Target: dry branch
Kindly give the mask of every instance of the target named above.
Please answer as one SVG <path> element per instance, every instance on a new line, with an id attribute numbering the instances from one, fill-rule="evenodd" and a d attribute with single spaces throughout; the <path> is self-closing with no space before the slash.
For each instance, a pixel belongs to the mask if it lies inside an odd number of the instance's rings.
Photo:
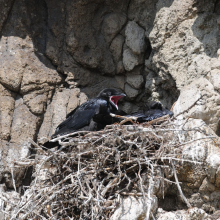
<path id="1" fill-rule="evenodd" d="M 174 173 L 175 180 L 179 191 L 182 198 L 185 202 L 188 208 L 192 208 L 192 207 L 188 201 L 187 200 L 183 193 L 178 180 L 175 167 L 173 162 L 171 162 Z"/>
<path id="2" fill-rule="evenodd" d="M 176 169 L 173 161 L 200 163 L 199 162 L 182 159 L 182 148 L 185 144 L 189 144 L 205 138 L 213 140 L 212 136 L 196 139 L 189 139 L 185 142 L 181 143 L 178 135 L 182 132 L 188 133 L 194 131 L 196 134 L 201 132 L 199 128 L 194 129 L 184 130 L 179 126 L 174 125 L 166 116 L 151 123 L 126 125 L 108 125 L 103 131 L 91 132 L 77 132 L 53 139 L 52 141 L 59 141 L 64 147 L 59 150 L 52 150 L 46 151 L 38 150 L 37 154 L 41 155 L 41 159 L 26 159 L 22 161 L 16 161 L 13 167 L 27 167 L 33 165 L 35 169 L 34 174 L 35 178 L 31 185 L 25 192 L 20 202 L 16 204 L 12 204 L 14 210 L 11 215 L 11 220 L 18 219 L 109 219 L 119 204 L 119 198 L 122 196 L 141 196 L 146 198 L 148 208 L 146 214 L 146 219 L 150 219 L 151 211 L 154 180 L 165 181 L 177 186 L 181 195 L 189 208 L 190 205 L 182 192 L 176 173 Z M 172 167 L 176 183 L 162 176 L 157 177 L 155 173 L 156 167 L 160 167 L 162 171 L 164 167 Z M 161 120 L 165 122 L 154 127 L 149 125 L 156 124 Z M 38 149 L 40 147 L 36 144 L 32 144 Z M 65 142 L 60 140 L 65 138 Z"/>

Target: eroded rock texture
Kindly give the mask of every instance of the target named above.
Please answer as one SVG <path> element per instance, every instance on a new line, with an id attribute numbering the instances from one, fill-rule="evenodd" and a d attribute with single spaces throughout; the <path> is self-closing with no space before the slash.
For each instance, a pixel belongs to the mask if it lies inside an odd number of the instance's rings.
<path id="1" fill-rule="evenodd" d="M 144 60 L 149 58 L 151 47 L 148 39 L 149 31 L 153 26 L 153 22 L 156 12 L 156 2 L 116 1 L 33 1 L 22 1 L 2 2 L 3 13 L 2 18 L 0 47 L 1 65 L 0 71 L 1 95 L 6 96 L 3 91 L 8 91 L 7 96 L 1 98 L 5 104 L 1 107 L 2 117 L 2 121 L 5 125 L 1 133 L 2 138 L 19 144 L 20 140 L 11 137 L 12 129 L 11 125 L 16 126 L 18 116 L 24 122 L 30 123 L 36 128 L 32 135 L 27 134 L 27 138 L 48 137 L 54 132 L 54 128 L 60 123 L 71 108 L 66 107 L 71 105 L 75 107 L 87 99 L 82 96 L 93 97 L 102 89 L 106 87 L 115 87 L 126 91 L 128 104 L 122 107 L 127 111 L 132 111 L 132 106 L 137 109 L 133 103 L 140 100 L 144 93 L 145 76 L 144 67 Z M 15 104 L 15 100 L 24 104 L 24 108 L 35 118 L 29 122 L 22 116 L 14 113 L 19 106 Z M 78 89 L 77 94 L 71 90 Z M 54 110 L 50 111 L 52 105 Z"/>
<path id="2" fill-rule="evenodd" d="M 88 99 L 97 95 L 100 90 L 106 87 L 113 87 L 124 91 L 127 96 L 120 108 L 128 112 L 136 111 L 146 102 L 150 100 L 159 101 L 169 109 L 176 100 L 174 110 L 175 116 L 182 112 L 181 119 L 189 117 L 202 120 L 213 129 L 216 134 L 220 136 L 219 109 L 220 98 L 219 94 L 220 88 L 220 0 L 188 0 L 184 1 L 174 0 L 126 0 L 118 1 L 100 0 L 66 1 L 52 0 L 0 0 L 0 132 L 2 161 L 0 181 L 7 183 L 5 173 L 11 173 L 10 162 L 15 158 L 21 158 L 30 154 L 30 148 L 29 138 L 35 141 L 44 137 L 48 138 L 54 131 L 57 125 L 65 118 L 66 114 Z M 209 181 L 219 189 L 219 164 L 210 162 Z M 199 188 L 205 175 L 203 171 L 193 187 Z M 22 169 L 14 174 L 18 186 L 21 182 L 18 178 L 24 174 Z"/>

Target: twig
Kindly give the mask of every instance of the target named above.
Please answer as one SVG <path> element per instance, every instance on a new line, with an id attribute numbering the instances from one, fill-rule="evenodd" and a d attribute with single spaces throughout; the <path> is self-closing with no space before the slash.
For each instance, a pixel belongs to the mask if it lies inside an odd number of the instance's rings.
<path id="1" fill-rule="evenodd" d="M 217 137 L 213 136 L 206 136 L 208 137 L 203 137 L 199 138 L 186 142 L 182 143 L 177 145 L 178 147 L 189 144 L 195 142 L 199 140 L 206 139 L 211 139 L 212 140 Z"/>
<path id="2" fill-rule="evenodd" d="M 139 117 L 131 116 L 127 117 L 127 116 L 116 115 L 112 113 L 110 113 L 110 116 L 117 118 L 124 119 L 118 124 L 121 125 L 122 125 L 129 121 L 132 123 L 136 122 L 138 118 Z"/>
<path id="3" fill-rule="evenodd" d="M 153 125 L 158 123 L 159 122 L 160 122 L 170 119 L 170 116 L 169 115 L 165 115 L 165 116 L 160 117 L 156 119 L 152 120 L 148 122 L 143 123 L 142 125 L 145 126 Z"/>
<path id="4" fill-rule="evenodd" d="M 185 110 L 177 114 L 174 118 L 175 120 L 179 115 L 183 114 L 188 111 L 194 106 L 195 106 L 198 101 L 206 95 L 207 94 L 204 94 L 202 95 L 190 106 Z"/>
<path id="5" fill-rule="evenodd" d="M 192 207 L 188 201 L 187 200 L 182 191 L 181 187 L 180 187 L 176 172 L 175 166 L 174 165 L 172 160 L 171 162 L 173 170 L 176 183 L 177 187 L 182 198 L 185 202 L 188 208 L 192 208 Z"/>
<path id="6" fill-rule="evenodd" d="M 160 158 L 162 162 L 164 160 L 170 160 L 168 161 L 174 160 L 184 162 L 188 162 L 198 164 L 202 164 L 202 162 L 191 160 L 184 159 L 171 157 L 162 157 Z"/>
<path id="7" fill-rule="evenodd" d="M 14 164 L 12 164 L 11 170 L 12 180 L 13 186 L 16 193 L 16 186 L 13 172 L 14 171 L 13 166 L 14 168 Z"/>
<path id="8" fill-rule="evenodd" d="M 78 134 L 88 133 L 92 131 L 78 131 L 76 132 L 75 132 L 68 134 L 57 137 L 49 141 L 51 142 L 55 142 L 64 138 Z"/>
<path id="9" fill-rule="evenodd" d="M 132 120 L 136 121 L 138 118 L 139 117 L 131 116 L 127 117 L 127 116 L 116 115 L 112 113 L 110 113 L 111 118 L 112 117 L 124 119 L 129 121 Z"/>
<path id="10" fill-rule="evenodd" d="M 148 203 L 146 215 L 146 219 L 148 220 L 150 218 L 150 214 L 152 202 L 151 203 L 152 198 L 151 195 L 153 187 L 153 182 L 154 184 L 153 178 L 154 168 L 147 157 L 145 157 L 146 162 L 151 168 L 151 174 L 149 182 L 148 191 L 148 199 L 147 203 Z"/>
<path id="11" fill-rule="evenodd" d="M 35 178 L 29 187 L 25 188 L 24 196 L 16 203 L 10 203 L 8 197 L 4 196 L 5 198 L 4 202 L 9 204 L 14 211 L 9 211 L 9 219 L 38 219 L 59 219 L 63 218 L 70 219 L 83 219 L 87 218 L 100 219 L 109 219 L 118 206 L 120 201 L 120 196 L 139 196 L 148 198 L 145 203 L 146 211 L 146 218 L 153 217 L 152 209 L 154 180 L 163 181 L 176 184 L 181 195 L 180 184 L 176 175 L 174 182 L 171 179 L 173 175 L 167 174 L 166 178 L 162 175 L 158 175 L 154 172 L 157 167 L 171 167 L 171 171 L 175 172 L 174 161 L 179 161 L 193 163 L 200 165 L 202 162 L 184 159 L 183 150 L 182 146 L 206 139 L 214 140 L 215 137 L 204 133 L 199 127 L 188 129 L 183 129 L 182 125 L 177 125 L 167 119 L 166 122 L 159 125 L 146 127 L 142 124 L 126 125 L 112 125 L 108 126 L 102 131 L 98 131 L 94 132 L 86 131 L 75 132 L 71 134 L 58 137 L 52 141 L 60 141 L 65 138 L 65 145 L 75 147 L 65 148 L 65 147 L 60 150 L 49 151 L 37 150 L 36 153 L 41 155 L 34 160 L 30 158 L 14 161 L 14 167 L 24 168 L 33 165 Z M 184 133 L 187 137 L 187 141 L 179 140 L 178 135 Z M 195 139 L 190 134 L 198 134 L 202 134 L 201 138 Z M 172 165 L 162 165 L 163 160 L 167 164 L 167 160 L 172 162 Z M 37 144 L 31 142 L 35 149 L 41 149 Z M 145 180 L 148 182 L 147 188 Z M 159 184 L 161 188 L 164 184 Z M 78 136 L 70 137 L 78 134 Z"/>

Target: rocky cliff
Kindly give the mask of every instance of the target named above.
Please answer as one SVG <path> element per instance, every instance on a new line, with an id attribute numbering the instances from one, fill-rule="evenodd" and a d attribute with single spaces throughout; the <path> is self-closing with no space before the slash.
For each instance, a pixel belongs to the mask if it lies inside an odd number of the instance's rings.
<path id="1" fill-rule="evenodd" d="M 119 89 L 126 93 L 127 97 L 120 105 L 121 109 L 131 113 L 142 107 L 144 103 L 150 100 L 156 100 L 162 102 L 168 109 L 176 102 L 174 112 L 176 116 L 182 112 L 180 121 L 190 117 L 196 120 L 200 120 L 210 127 L 217 139 L 220 134 L 220 18 L 220 0 L 120 0 L 84 0 L 80 1 L 66 0 L 0 0 L 0 132 L 0 182 L 9 189 L 14 187 L 11 180 L 12 174 L 18 188 L 24 181 L 31 182 L 29 177 L 32 170 L 20 169 L 12 173 L 11 168 L 12 161 L 27 158 L 32 152 L 30 139 L 36 142 L 45 137 L 50 137 L 57 125 L 65 118 L 66 114 L 88 99 L 94 97 L 102 88 L 111 87 Z M 202 183 L 206 188 L 210 186 L 208 197 L 215 191 L 220 192 L 219 184 L 220 154 L 217 141 L 213 146 L 217 159 L 213 162 L 210 155 L 204 153 L 203 162 L 209 165 L 207 174 L 207 167 L 202 167 L 201 175 L 197 180 L 187 177 L 184 181 L 193 182 L 190 193 L 195 189 L 200 189 Z M 220 204 L 216 194 L 204 202 L 207 198 L 197 190 L 191 200 L 201 201 L 193 205 L 202 208 L 209 214 L 219 210 Z"/>

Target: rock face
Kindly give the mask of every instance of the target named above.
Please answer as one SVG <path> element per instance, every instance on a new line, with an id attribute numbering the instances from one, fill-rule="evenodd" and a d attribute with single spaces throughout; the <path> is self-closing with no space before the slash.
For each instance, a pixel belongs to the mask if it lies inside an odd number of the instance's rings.
<path id="1" fill-rule="evenodd" d="M 189 212 L 183 210 L 174 212 L 165 213 L 163 210 L 159 209 L 156 218 L 158 220 L 186 220 L 184 219 L 197 220 L 203 219 L 206 220 L 211 220 L 212 218 L 201 209 L 195 208 L 191 209 L 190 208 Z"/>
<path id="2" fill-rule="evenodd" d="M 179 114 L 177 113 L 184 112 L 184 117 L 190 117 L 194 118 L 201 119 L 205 122 L 217 133 L 219 133 L 219 123 L 220 109 L 219 105 L 220 101 L 220 96 L 217 90 L 211 82 L 205 78 L 200 78 L 196 80 L 195 80 L 190 84 L 184 87 L 183 88 L 177 101 L 174 108 L 174 113 Z M 218 84 L 218 80 L 216 80 L 214 85 Z M 210 74 L 210 80 L 212 76 Z"/>
<path id="3" fill-rule="evenodd" d="M 122 219 L 120 220 L 134 219 L 138 219 L 145 218 L 147 212 L 154 213 L 156 210 L 158 206 L 158 202 L 156 197 L 152 198 L 150 209 L 148 210 L 149 205 L 149 201 L 147 199 L 141 198 L 128 197 L 124 199 L 122 200 L 124 201 L 120 201 L 121 205 L 115 212 L 111 218 L 111 220 L 115 220 Z"/>
<path id="4" fill-rule="evenodd" d="M 174 110 L 175 116 L 181 116 L 181 121 L 188 117 L 198 120 L 203 120 L 216 134 L 220 136 L 220 95 L 220 17 L 219 0 L 188 0 L 184 1 L 174 0 L 133 0 L 111 1 L 97 0 L 73 1 L 45 0 L 13 1 L 0 0 L 0 103 L 0 149 L 4 156 L 6 162 L 1 162 L 0 183 L 8 183 L 4 174 L 10 174 L 11 170 L 9 161 L 27 156 L 31 153 L 28 142 L 29 138 L 36 142 L 43 137 L 49 138 L 59 123 L 65 118 L 66 114 L 88 99 L 97 95 L 102 88 L 113 87 L 124 91 L 127 96 L 125 102 L 120 104 L 122 109 L 128 112 L 137 111 L 148 101 L 153 100 L 159 101 L 169 109 L 177 100 Z M 206 174 L 201 170 L 201 178 L 196 179 L 197 168 L 193 167 L 196 181 L 188 177 L 187 181 L 197 188 L 203 183 L 202 190 L 215 187 L 219 190 L 220 184 L 220 170 L 218 160 L 218 154 L 213 154 L 206 162 L 211 165 Z M 17 186 L 22 182 L 18 179 L 24 175 L 24 170 L 15 170 L 14 174 Z M 210 210 L 211 202 L 202 207 L 205 211 Z M 215 201 L 216 195 L 210 193 L 208 200 Z M 200 157 L 204 159 L 203 147 L 199 147 Z M 183 152 L 195 152 L 190 146 Z M 10 188 L 12 184 L 5 184 Z M 193 198 L 198 198 L 196 193 Z"/>
<path id="5" fill-rule="evenodd" d="M 136 22 L 132 21 L 129 21 L 125 29 L 126 43 L 127 46 L 131 49 L 134 54 L 138 54 L 144 53 L 145 49 L 145 30 L 139 26 Z"/>

